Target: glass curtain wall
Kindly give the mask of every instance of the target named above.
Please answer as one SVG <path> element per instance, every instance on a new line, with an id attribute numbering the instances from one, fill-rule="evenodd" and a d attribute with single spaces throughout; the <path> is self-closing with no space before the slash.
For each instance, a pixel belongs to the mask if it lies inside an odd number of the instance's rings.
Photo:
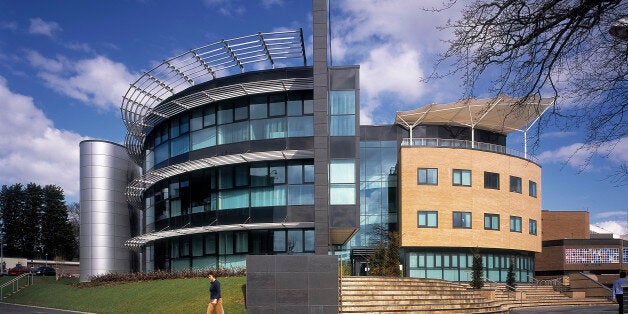
<path id="1" fill-rule="evenodd" d="M 409 277 L 420 278 L 441 279 L 451 281 L 459 281 L 464 282 L 471 281 L 473 254 L 460 252 L 411 252 L 407 253 L 409 272 Z M 484 270 L 484 276 L 490 280 L 498 282 L 506 282 L 508 270 L 511 261 L 515 263 L 514 268 L 516 282 L 530 282 L 534 274 L 534 258 L 533 254 L 523 254 L 515 255 L 503 253 L 482 253 L 482 259 Z"/>
<path id="2" fill-rule="evenodd" d="M 396 194 L 397 178 L 396 168 L 397 160 L 397 141 L 361 141 L 360 147 L 360 229 L 349 243 L 349 247 L 376 247 L 387 234 L 389 230 L 396 230 L 397 218 Z"/>
<path id="3" fill-rule="evenodd" d="M 214 146 L 252 140 L 264 140 L 291 137 L 308 137 L 313 136 L 313 103 L 311 91 L 295 91 L 286 93 L 278 93 L 237 98 L 208 104 L 197 108 L 185 114 L 171 119 L 155 128 L 145 141 L 145 167 L 147 171 L 164 165 L 169 158 L 180 156 L 192 151 Z"/>

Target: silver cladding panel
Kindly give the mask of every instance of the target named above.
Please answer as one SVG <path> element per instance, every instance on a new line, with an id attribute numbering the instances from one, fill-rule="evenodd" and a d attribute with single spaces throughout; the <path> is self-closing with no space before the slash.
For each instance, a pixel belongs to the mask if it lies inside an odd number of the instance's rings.
<path id="1" fill-rule="evenodd" d="M 80 281 L 89 281 L 91 276 L 114 272 L 130 272 L 131 252 L 123 246 L 125 242 L 131 237 L 130 214 L 130 209 L 125 196 L 126 187 L 130 181 L 140 176 L 140 168 L 132 162 L 128 155 L 125 147 L 114 143 L 103 141 L 88 140 L 80 143 L 80 206 L 81 210 L 80 233 Z"/>

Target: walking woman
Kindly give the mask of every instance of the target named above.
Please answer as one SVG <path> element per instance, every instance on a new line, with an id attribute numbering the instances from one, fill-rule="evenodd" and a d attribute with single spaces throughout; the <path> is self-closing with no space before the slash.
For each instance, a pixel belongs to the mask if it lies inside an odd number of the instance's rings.
<path id="1" fill-rule="evenodd" d="M 220 282 L 216 278 L 216 274 L 212 272 L 208 277 L 211 283 L 209 288 L 210 296 L 210 302 L 207 309 L 207 314 L 224 314 L 223 306 L 222 304 L 221 289 Z"/>

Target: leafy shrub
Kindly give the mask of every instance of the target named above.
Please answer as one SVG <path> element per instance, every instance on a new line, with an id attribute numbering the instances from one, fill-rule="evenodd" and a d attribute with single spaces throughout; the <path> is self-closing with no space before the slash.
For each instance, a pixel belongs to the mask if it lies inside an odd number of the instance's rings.
<path id="1" fill-rule="evenodd" d="M 218 277 L 243 276 L 246 274 L 246 269 L 242 267 L 240 268 L 224 268 L 214 269 L 192 270 L 191 269 L 170 271 L 158 270 L 147 272 L 115 273 L 109 273 L 90 277 L 91 282 L 82 284 L 91 286 L 95 285 L 144 281 L 154 280 L 175 279 L 206 277 L 212 272 Z"/>

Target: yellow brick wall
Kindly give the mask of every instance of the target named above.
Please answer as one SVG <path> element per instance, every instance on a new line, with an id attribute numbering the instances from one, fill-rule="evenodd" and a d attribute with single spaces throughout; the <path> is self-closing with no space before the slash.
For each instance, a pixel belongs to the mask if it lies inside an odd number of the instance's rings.
<path id="1" fill-rule="evenodd" d="M 399 212 L 401 243 L 402 247 L 473 247 L 522 250 L 540 252 L 542 227 L 541 212 L 541 167 L 526 160 L 501 154 L 469 149 L 419 147 L 402 147 L 400 151 L 399 192 Z M 438 168 L 438 185 L 417 185 L 417 168 Z M 417 228 L 417 211 L 438 211 L 438 228 Z M 472 187 L 452 186 L 452 169 L 467 169 L 472 171 Z M 472 212 L 472 229 L 454 229 L 452 211 Z M 500 173 L 500 190 L 484 189 L 484 171 Z M 484 230 L 484 213 L 500 214 L 500 231 Z M 510 192 L 510 175 L 522 178 L 522 194 Z M 510 215 L 522 217 L 522 233 L 510 232 Z M 528 184 L 529 179 L 537 183 L 537 198 L 529 196 Z M 529 235 L 529 219 L 537 220 L 537 235 Z"/>

